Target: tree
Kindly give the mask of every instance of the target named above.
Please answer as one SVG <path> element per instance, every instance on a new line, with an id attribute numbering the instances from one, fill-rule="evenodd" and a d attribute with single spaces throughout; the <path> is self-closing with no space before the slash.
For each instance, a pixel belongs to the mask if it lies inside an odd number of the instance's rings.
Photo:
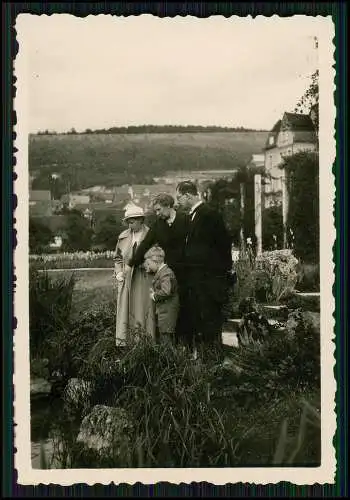
<path id="1" fill-rule="evenodd" d="M 283 247 L 283 219 L 281 207 L 280 205 L 274 205 L 263 210 L 262 219 L 263 221 L 262 228 L 263 250 L 274 250 Z"/>
<path id="2" fill-rule="evenodd" d="M 296 112 L 308 114 L 311 110 L 313 108 L 315 112 L 315 126 L 318 131 L 319 117 L 318 107 L 319 99 L 319 70 L 316 70 L 311 76 L 311 82 L 308 88 L 297 104 L 294 111 Z"/>
<path id="3" fill-rule="evenodd" d="M 117 218 L 113 215 L 108 215 L 97 222 L 95 229 L 94 244 L 101 246 L 106 250 L 113 250 L 115 249 L 118 236 L 123 228 L 121 220 L 117 220 Z"/>
<path id="4" fill-rule="evenodd" d="M 74 251 L 86 251 L 90 249 L 92 240 L 93 232 L 90 226 L 90 222 L 85 218 L 83 216 L 81 212 L 73 209 L 70 212 L 67 217 L 67 224 L 66 228 L 67 242 L 66 244 L 69 250 Z"/>
<path id="5" fill-rule="evenodd" d="M 288 181 L 289 203 L 287 226 L 288 233 L 293 236 L 293 245 L 296 256 L 305 262 L 310 262 L 315 263 L 319 262 L 319 156 L 317 152 L 303 151 L 284 158 L 284 163 L 283 168 L 286 169 Z"/>
<path id="6" fill-rule="evenodd" d="M 39 253 L 43 252 L 52 240 L 53 238 L 53 233 L 51 229 L 46 225 L 36 218 L 29 218 L 29 246 L 30 252 Z"/>
<path id="7" fill-rule="evenodd" d="M 210 185 L 208 189 L 210 193 L 208 197 L 209 203 L 222 213 L 227 226 L 235 244 L 244 244 L 243 240 L 246 235 L 251 237 L 254 233 L 254 212 L 251 218 L 251 211 L 254 210 L 254 191 L 252 190 L 253 182 L 253 174 L 244 167 L 238 170 L 233 177 L 232 180 L 220 179 Z"/>

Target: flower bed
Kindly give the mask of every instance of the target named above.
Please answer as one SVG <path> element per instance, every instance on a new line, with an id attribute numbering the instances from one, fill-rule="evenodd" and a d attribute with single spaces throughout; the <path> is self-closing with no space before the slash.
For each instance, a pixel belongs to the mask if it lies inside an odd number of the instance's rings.
<path id="1" fill-rule="evenodd" d="M 89 251 L 87 252 L 80 252 L 68 253 L 68 252 L 53 254 L 42 254 L 38 255 L 34 254 L 29 256 L 29 262 L 36 267 L 44 269 L 63 269 L 86 268 L 96 268 L 100 267 L 111 268 L 114 266 L 114 260 L 115 252 L 111 251 L 99 252 L 93 252 Z"/>
<path id="2" fill-rule="evenodd" d="M 299 263 L 293 254 L 291 250 L 276 250 L 274 251 L 264 252 L 255 259 L 251 251 L 245 252 L 241 252 L 238 259 L 234 264 L 234 269 L 237 276 L 237 282 L 234 287 L 234 289 L 230 291 L 228 303 L 225 309 L 225 316 L 233 318 L 241 318 L 240 304 L 249 299 L 255 299 L 257 303 L 261 304 L 276 305 L 282 304 L 285 298 L 291 295 L 295 290 L 299 278 L 298 269 Z"/>
<path id="3" fill-rule="evenodd" d="M 255 263 L 255 296 L 260 302 L 279 303 L 282 298 L 290 293 L 294 290 L 298 280 L 298 260 L 293 254 L 291 250 L 274 250 L 276 251 L 265 252 L 256 258 Z"/>

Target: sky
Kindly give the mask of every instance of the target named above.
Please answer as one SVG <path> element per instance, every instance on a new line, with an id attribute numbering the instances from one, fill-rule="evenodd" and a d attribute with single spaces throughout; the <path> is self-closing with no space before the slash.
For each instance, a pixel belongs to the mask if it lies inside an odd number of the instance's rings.
<path id="1" fill-rule="evenodd" d="M 43 130 L 68 131 L 73 127 L 78 131 L 119 126 L 151 124 L 156 125 L 212 125 L 232 127 L 243 127 L 269 130 L 285 111 L 292 111 L 309 84 L 311 75 L 318 66 L 314 37 L 316 32 L 310 16 L 294 16 L 288 19 L 275 16 L 267 18 L 225 18 L 221 16 L 199 19 L 191 17 L 159 18 L 148 15 L 133 17 L 118 17 L 106 15 L 90 16 L 81 19 L 67 14 L 58 14 L 50 16 L 23 14 L 18 17 L 16 27 L 21 61 L 25 61 L 25 70 L 18 73 L 19 83 L 26 84 L 29 132 Z"/>

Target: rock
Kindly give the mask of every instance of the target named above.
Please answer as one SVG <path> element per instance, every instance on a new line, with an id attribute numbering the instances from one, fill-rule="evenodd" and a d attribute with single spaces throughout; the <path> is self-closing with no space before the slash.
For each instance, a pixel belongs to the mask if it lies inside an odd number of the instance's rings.
<path id="1" fill-rule="evenodd" d="M 30 381 L 30 395 L 33 396 L 40 396 L 49 395 L 51 391 L 52 384 L 45 379 L 43 378 L 35 378 Z"/>
<path id="2" fill-rule="evenodd" d="M 76 378 L 71 378 L 73 379 L 69 379 L 63 393 L 63 398 L 65 403 L 77 406 L 81 403 L 89 399 L 92 391 L 92 384 L 91 382 Z"/>
<path id="3" fill-rule="evenodd" d="M 127 446 L 131 446 L 131 439 L 133 426 L 127 413 L 123 409 L 115 407 L 110 407 L 102 405 L 96 405 L 88 415 L 82 421 L 79 433 L 76 440 L 88 448 L 104 454 L 121 455 L 123 449 Z"/>

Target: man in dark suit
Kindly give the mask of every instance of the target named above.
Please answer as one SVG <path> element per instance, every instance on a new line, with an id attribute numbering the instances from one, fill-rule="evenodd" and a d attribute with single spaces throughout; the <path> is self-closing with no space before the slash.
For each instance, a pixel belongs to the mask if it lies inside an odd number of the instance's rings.
<path id="1" fill-rule="evenodd" d="M 221 214 L 199 199 L 197 187 L 193 182 L 187 181 L 180 183 L 177 187 L 177 203 L 189 212 L 189 222 L 184 251 L 184 270 L 186 278 L 185 289 L 185 313 L 189 328 L 194 333 L 193 342 L 198 341 L 207 344 L 222 344 L 223 307 L 227 297 L 230 275 L 232 268 L 231 239 Z"/>
<path id="2" fill-rule="evenodd" d="M 180 303 L 180 309 L 176 334 L 178 338 L 183 337 L 186 323 L 185 319 L 182 313 L 183 293 L 185 276 L 184 271 L 184 249 L 188 226 L 189 219 L 187 214 L 174 209 L 175 201 L 171 195 L 166 193 L 161 193 L 154 198 L 152 205 L 157 218 L 145 237 L 138 247 L 133 257 L 129 262 L 129 266 L 137 266 L 143 263 L 145 253 L 153 246 L 157 244 L 165 251 L 165 262 L 175 274 L 177 280 Z"/>

